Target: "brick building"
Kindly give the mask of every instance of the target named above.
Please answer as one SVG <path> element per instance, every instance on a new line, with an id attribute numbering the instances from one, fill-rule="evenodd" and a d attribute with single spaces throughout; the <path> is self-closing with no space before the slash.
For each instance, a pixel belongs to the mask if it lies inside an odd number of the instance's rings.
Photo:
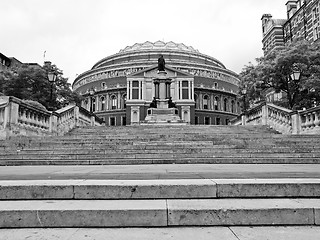
<path id="1" fill-rule="evenodd" d="M 311 43 L 319 41 L 320 37 L 320 18 L 319 14 L 320 4 L 320 0 L 291 0 L 286 3 L 287 19 L 273 19 L 271 14 L 264 14 L 261 19 L 262 21 L 262 29 L 263 37 L 262 41 L 263 45 L 264 55 L 267 55 L 271 51 L 278 47 L 282 47 L 285 45 L 295 41 L 306 40 Z"/>

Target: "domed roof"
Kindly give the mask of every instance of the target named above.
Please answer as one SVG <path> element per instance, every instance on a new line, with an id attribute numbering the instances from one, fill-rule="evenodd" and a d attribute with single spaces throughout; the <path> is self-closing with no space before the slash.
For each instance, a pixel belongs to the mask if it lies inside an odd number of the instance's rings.
<path id="1" fill-rule="evenodd" d="M 187 46 L 182 43 L 175 43 L 171 41 L 169 42 L 158 41 L 153 43 L 149 41 L 147 41 L 143 43 L 137 43 L 131 46 L 127 46 L 127 47 L 119 51 L 119 53 L 123 53 L 133 51 L 153 50 L 172 50 L 185 51 L 190 52 L 199 53 L 199 51 L 190 46 Z"/>

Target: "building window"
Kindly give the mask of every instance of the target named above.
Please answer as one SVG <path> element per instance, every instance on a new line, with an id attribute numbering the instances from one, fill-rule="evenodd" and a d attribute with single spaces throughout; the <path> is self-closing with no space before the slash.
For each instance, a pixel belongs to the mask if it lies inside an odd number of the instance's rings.
<path id="1" fill-rule="evenodd" d="M 139 99 L 139 81 L 132 81 L 132 99 Z"/>
<path id="2" fill-rule="evenodd" d="M 105 97 L 101 97 L 100 99 L 101 103 L 101 111 L 104 111 L 105 109 Z"/>
<path id="3" fill-rule="evenodd" d="M 187 81 L 182 81 L 182 99 L 189 99 L 189 82 Z"/>
<path id="4" fill-rule="evenodd" d="M 203 99 L 203 109 L 208 109 L 209 107 L 208 106 L 209 102 L 209 98 L 208 95 L 205 95 Z"/>
<path id="5" fill-rule="evenodd" d="M 106 88 L 106 83 L 104 82 L 101 83 L 101 88 L 104 89 Z"/>
<path id="6" fill-rule="evenodd" d="M 122 118 L 122 125 L 125 126 L 126 126 L 126 117 L 124 115 Z"/>
<path id="7" fill-rule="evenodd" d="M 231 104 L 231 112 L 234 113 L 235 111 L 235 103 L 232 99 Z"/>
<path id="8" fill-rule="evenodd" d="M 115 117 L 110 117 L 110 126 L 115 126 L 116 125 L 116 121 Z"/>
<path id="9" fill-rule="evenodd" d="M 216 119 L 216 125 L 221 125 L 221 120 L 218 116 Z"/>
<path id="10" fill-rule="evenodd" d="M 92 101 L 91 105 L 92 109 L 91 107 L 91 112 L 95 112 L 96 110 L 96 98 L 94 97 L 92 97 L 91 100 Z"/>
<path id="11" fill-rule="evenodd" d="M 218 87 L 218 83 L 216 81 L 214 84 L 214 88 L 217 89 Z"/>
<path id="12" fill-rule="evenodd" d="M 225 98 L 224 101 L 224 107 L 223 109 L 225 112 L 229 109 L 227 107 L 228 103 L 228 99 Z"/>
<path id="13" fill-rule="evenodd" d="M 112 95 L 111 98 L 111 109 L 117 109 L 117 99 L 115 95 Z"/>
<path id="14" fill-rule="evenodd" d="M 219 99 L 220 98 L 216 97 L 214 99 L 214 110 L 219 110 Z"/>
<path id="15" fill-rule="evenodd" d="M 204 119 L 205 125 L 210 125 L 210 117 L 205 117 Z"/>

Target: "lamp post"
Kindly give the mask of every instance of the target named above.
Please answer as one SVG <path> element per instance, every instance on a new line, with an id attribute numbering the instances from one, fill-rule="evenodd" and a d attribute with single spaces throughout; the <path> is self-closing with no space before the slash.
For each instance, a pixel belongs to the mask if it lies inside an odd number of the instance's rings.
<path id="1" fill-rule="evenodd" d="M 50 100 L 50 106 L 49 108 L 51 109 L 48 109 L 52 111 L 54 110 L 53 97 L 53 86 L 56 80 L 57 76 L 56 72 L 52 69 L 50 71 L 49 69 L 47 76 L 48 74 L 48 81 L 49 81 L 51 85 Z"/>
<path id="2" fill-rule="evenodd" d="M 290 75 L 290 78 L 292 82 L 291 84 L 293 84 L 295 90 L 297 91 L 299 90 L 298 87 L 298 82 L 300 79 L 301 75 L 301 71 L 299 67 L 295 64 L 293 64 Z M 292 97 L 294 93 L 291 93 L 290 100 L 289 105 L 290 103 L 291 108 L 296 108 L 293 97 Z"/>
<path id="3" fill-rule="evenodd" d="M 243 111 L 245 115 L 246 113 L 246 99 L 247 89 L 245 88 L 241 90 L 241 92 L 243 96 Z"/>
<path id="4" fill-rule="evenodd" d="M 94 112 L 93 105 L 93 97 L 95 93 L 95 89 L 93 87 L 89 89 L 90 103 L 90 113 L 93 113 Z"/>
<path id="5" fill-rule="evenodd" d="M 295 81 L 299 81 L 301 74 L 301 70 L 294 64 L 292 68 L 292 71 L 290 75 L 291 79 L 291 80 Z"/>

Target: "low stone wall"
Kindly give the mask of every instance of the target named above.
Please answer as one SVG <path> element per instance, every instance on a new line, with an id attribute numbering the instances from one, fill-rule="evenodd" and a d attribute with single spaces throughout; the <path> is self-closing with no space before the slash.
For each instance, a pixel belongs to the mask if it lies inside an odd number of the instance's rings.
<path id="1" fill-rule="evenodd" d="M 102 124 L 102 120 L 97 117 L 93 114 L 82 108 L 74 105 L 68 106 L 53 112 L 48 111 L 39 107 L 26 103 L 19 99 L 11 96 L 0 96 L 0 139 L 6 139 L 13 136 L 36 136 L 59 135 L 63 135 L 76 127 L 83 126 L 96 126 Z"/>

